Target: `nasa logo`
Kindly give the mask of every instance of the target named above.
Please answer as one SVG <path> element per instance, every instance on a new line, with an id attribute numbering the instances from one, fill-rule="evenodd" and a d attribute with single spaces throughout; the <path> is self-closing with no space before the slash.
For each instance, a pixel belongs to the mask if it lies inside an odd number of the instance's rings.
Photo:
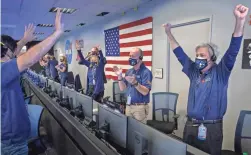
<path id="1" fill-rule="evenodd" d="M 69 39 L 68 41 L 67 39 L 65 46 L 65 55 L 67 59 L 68 64 L 71 64 L 72 58 L 72 44 Z"/>

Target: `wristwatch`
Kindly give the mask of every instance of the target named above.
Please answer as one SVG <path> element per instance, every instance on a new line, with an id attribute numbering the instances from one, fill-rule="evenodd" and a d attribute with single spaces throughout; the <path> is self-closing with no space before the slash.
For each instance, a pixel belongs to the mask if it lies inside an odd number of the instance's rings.
<path id="1" fill-rule="evenodd" d="M 137 82 L 134 84 L 132 85 L 135 87 L 136 87 L 140 84 Z"/>

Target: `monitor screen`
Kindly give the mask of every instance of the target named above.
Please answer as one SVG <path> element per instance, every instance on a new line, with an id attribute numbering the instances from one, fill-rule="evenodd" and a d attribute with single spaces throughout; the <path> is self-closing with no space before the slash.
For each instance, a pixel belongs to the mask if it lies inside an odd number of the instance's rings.
<path id="1" fill-rule="evenodd" d="M 92 98 L 88 96 L 83 94 L 77 93 L 76 99 L 77 105 L 82 105 L 82 109 L 85 116 L 86 118 L 87 116 L 87 118 L 92 120 L 93 114 L 93 102 Z"/>
<path id="2" fill-rule="evenodd" d="M 126 148 L 127 138 L 127 118 L 125 115 L 118 113 L 113 110 L 103 106 L 104 105 L 99 104 L 98 115 L 98 125 L 100 129 L 105 123 L 108 123 L 110 127 L 110 135 L 109 139 L 118 145 L 124 148 Z"/>
<path id="3" fill-rule="evenodd" d="M 137 147 L 141 147 L 141 145 L 135 145 L 135 133 L 140 133 L 141 137 L 143 137 L 148 144 L 147 143 L 148 148 L 143 148 L 148 150 L 149 155 L 150 154 L 157 155 L 163 155 L 163 151 L 166 154 L 185 155 L 186 155 L 186 144 L 171 137 L 149 126 L 138 121 L 131 117 L 128 117 L 128 140 L 127 147 L 132 154 L 140 148 L 135 148 L 135 146 Z"/>
<path id="4" fill-rule="evenodd" d="M 64 96 L 68 96 L 70 100 L 70 104 L 71 102 L 73 107 L 71 108 L 75 108 L 79 106 L 76 102 L 76 96 L 77 92 L 75 90 L 64 87 L 63 88 L 64 93 L 63 91 Z"/>

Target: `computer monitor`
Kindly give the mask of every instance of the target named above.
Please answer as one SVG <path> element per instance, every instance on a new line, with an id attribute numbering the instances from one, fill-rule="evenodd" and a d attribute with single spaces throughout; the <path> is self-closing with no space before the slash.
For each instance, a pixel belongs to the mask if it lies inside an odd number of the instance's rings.
<path id="1" fill-rule="evenodd" d="M 109 134 L 110 132 L 109 139 L 111 141 L 123 148 L 126 148 L 127 140 L 127 118 L 125 115 L 115 112 L 115 111 L 100 104 L 99 103 L 98 116 L 98 127 L 100 128 L 106 123 L 108 123 L 110 128 Z"/>
<path id="2" fill-rule="evenodd" d="M 82 109 L 84 114 L 87 119 L 92 120 L 93 114 L 93 101 L 91 97 L 80 93 L 76 92 L 76 104 L 78 105 L 82 105 Z"/>
<path id="3" fill-rule="evenodd" d="M 54 85 L 54 81 L 50 80 L 48 80 L 48 86 L 51 86 L 51 90 L 54 91 L 55 89 Z"/>
<path id="4" fill-rule="evenodd" d="M 59 83 L 55 82 L 54 83 L 54 87 L 56 91 L 57 89 L 57 94 L 60 94 L 61 85 Z M 63 86 L 62 85 L 62 87 L 63 87 Z"/>
<path id="5" fill-rule="evenodd" d="M 75 90 L 64 87 L 62 88 L 63 90 L 64 97 L 69 97 L 69 101 L 70 101 L 71 108 L 75 108 L 79 106 L 76 102 L 76 100 L 77 92 Z"/>
<path id="6" fill-rule="evenodd" d="M 141 147 L 148 150 L 148 154 L 159 155 L 163 155 L 163 151 L 166 154 L 182 155 L 186 155 L 186 144 L 171 137 L 157 130 L 138 121 L 131 117 L 128 117 L 128 129 L 127 133 L 128 133 L 127 147 L 132 154 L 133 154 L 141 148 L 135 148 L 137 147 Z M 145 140 L 142 140 L 148 143 L 144 146 L 135 144 L 136 140 L 135 139 L 135 133 L 139 135 Z M 147 147 L 149 148 L 144 148 Z"/>

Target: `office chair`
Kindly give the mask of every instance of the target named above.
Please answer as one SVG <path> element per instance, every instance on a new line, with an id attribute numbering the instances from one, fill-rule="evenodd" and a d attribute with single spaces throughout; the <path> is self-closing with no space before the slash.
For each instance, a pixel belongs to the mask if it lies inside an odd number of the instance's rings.
<path id="1" fill-rule="evenodd" d="M 125 104 L 127 99 L 126 94 L 126 90 L 122 91 L 120 90 L 118 82 L 113 82 L 113 102 L 116 102 L 121 104 Z"/>
<path id="2" fill-rule="evenodd" d="M 67 87 L 73 89 L 71 88 L 75 89 L 75 82 L 73 72 L 67 72 L 67 78 L 66 85 Z"/>
<path id="3" fill-rule="evenodd" d="M 44 153 L 46 150 L 47 149 L 44 142 L 44 138 L 46 135 L 46 133 L 43 127 L 40 126 L 40 123 L 41 117 L 43 113 L 44 108 L 43 107 L 39 105 L 35 105 L 29 104 L 28 106 L 27 104 L 31 128 L 29 138 L 28 140 L 29 154 L 37 154 Z M 43 133 L 42 131 L 43 129 Z"/>
<path id="4" fill-rule="evenodd" d="M 75 77 L 74 83 L 75 87 L 75 90 L 79 92 L 78 90 L 83 89 L 82 86 L 80 78 L 80 76 L 78 73 Z"/>
<path id="5" fill-rule="evenodd" d="M 152 111 L 153 115 L 153 119 L 151 120 L 147 120 L 147 125 L 151 126 L 156 129 L 167 134 L 169 134 L 173 133 L 173 131 L 178 129 L 177 120 L 179 116 L 179 115 L 176 114 L 176 107 L 177 103 L 178 95 L 177 93 L 163 92 L 152 93 L 153 101 L 152 100 L 153 105 Z"/>
<path id="6" fill-rule="evenodd" d="M 238 121 L 236 127 L 235 136 L 235 140 L 234 145 L 235 151 L 226 150 L 222 150 L 222 155 L 237 155 L 241 154 L 242 155 L 244 153 L 251 154 L 251 124 L 250 126 L 251 118 L 251 111 L 242 110 L 240 113 Z"/>

